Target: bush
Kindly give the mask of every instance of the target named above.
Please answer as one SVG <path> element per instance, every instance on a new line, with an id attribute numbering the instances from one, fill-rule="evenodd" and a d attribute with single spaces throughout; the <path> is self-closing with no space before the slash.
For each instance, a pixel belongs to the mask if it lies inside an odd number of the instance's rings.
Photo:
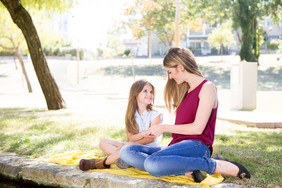
<path id="1" fill-rule="evenodd" d="M 45 55 L 48 56 L 65 56 L 67 54 L 71 54 L 72 56 L 76 56 L 76 49 L 72 48 L 67 48 L 61 47 L 63 48 L 58 48 L 54 49 L 50 48 L 44 48 L 43 50 Z M 80 50 L 80 57 L 83 57 L 83 52 L 84 51 Z"/>
<path id="2" fill-rule="evenodd" d="M 279 41 L 271 40 L 272 41 L 267 41 L 266 44 L 268 49 L 273 50 L 277 50 L 279 45 Z"/>
<path id="3" fill-rule="evenodd" d="M 131 52 L 130 49 L 126 49 L 124 52 L 125 55 L 128 56 L 129 56 L 130 52 Z"/>
<path id="4" fill-rule="evenodd" d="M 0 51 L 0 56 L 14 56 L 14 52 L 8 51 Z"/>

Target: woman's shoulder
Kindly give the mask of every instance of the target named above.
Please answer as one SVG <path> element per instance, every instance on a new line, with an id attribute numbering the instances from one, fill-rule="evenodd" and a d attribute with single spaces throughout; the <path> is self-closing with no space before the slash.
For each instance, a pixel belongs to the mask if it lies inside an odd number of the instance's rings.
<path id="1" fill-rule="evenodd" d="M 217 88 L 216 87 L 215 84 L 211 81 L 210 80 L 206 80 L 206 82 L 204 83 L 202 88 L 205 89 L 209 90 L 213 90 Z"/>
<path id="2" fill-rule="evenodd" d="M 203 84 L 203 86 L 199 94 L 199 97 L 203 96 L 201 95 L 210 96 L 216 96 L 217 94 L 217 89 L 215 85 L 212 81 L 208 80 Z"/>

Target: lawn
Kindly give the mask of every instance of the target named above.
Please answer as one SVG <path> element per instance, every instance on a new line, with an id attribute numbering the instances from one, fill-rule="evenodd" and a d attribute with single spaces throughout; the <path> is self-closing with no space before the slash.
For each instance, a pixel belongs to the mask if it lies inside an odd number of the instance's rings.
<path id="1" fill-rule="evenodd" d="M 15 152 L 20 155 L 24 155 L 29 158 L 47 158 L 53 155 L 74 151 L 79 151 L 83 152 L 92 151 L 98 151 L 100 156 L 105 156 L 98 147 L 99 140 L 106 138 L 110 138 L 125 142 L 124 126 L 122 122 L 117 121 L 114 125 L 111 119 L 102 122 L 93 116 L 91 119 L 84 119 L 67 110 L 53 111 L 48 111 L 44 109 L 8 108 L 0 108 L 0 152 Z M 277 187 L 282 186 L 281 171 L 281 163 L 282 154 L 281 149 L 282 143 L 281 134 L 278 130 L 249 128 L 245 126 L 218 120 L 217 124 L 215 141 L 214 146 L 214 153 L 223 155 L 228 158 L 243 163 L 250 171 L 253 177 L 249 180 L 241 180 L 233 177 L 225 176 L 225 182 L 264 187 Z M 167 145 L 171 139 L 170 134 L 165 134 L 161 144 Z"/>

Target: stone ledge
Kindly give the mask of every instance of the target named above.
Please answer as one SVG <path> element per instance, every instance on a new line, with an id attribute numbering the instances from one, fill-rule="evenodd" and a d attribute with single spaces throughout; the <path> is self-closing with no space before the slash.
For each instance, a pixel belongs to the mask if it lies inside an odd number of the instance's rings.
<path id="1" fill-rule="evenodd" d="M 93 171 L 83 172 L 74 166 L 63 166 L 52 163 L 47 163 L 34 159 L 26 159 L 26 158 L 17 156 L 13 153 L 0 153 L 0 174 L 11 179 L 22 180 L 30 181 L 41 185 L 63 187 L 71 188 L 78 187 L 92 188 L 93 187 L 127 188 L 154 188 L 158 187 L 163 188 L 186 188 L 201 187 L 196 185 L 186 185 L 166 182 L 161 180 L 153 180 L 122 176 L 113 175 L 105 172 L 95 172 Z M 227 188 L 231 187 L 236 188 L 241 188 L 244 187 L 236 184 L 230 184 L 222 183 L 211 187 L 214 188 Z"/>

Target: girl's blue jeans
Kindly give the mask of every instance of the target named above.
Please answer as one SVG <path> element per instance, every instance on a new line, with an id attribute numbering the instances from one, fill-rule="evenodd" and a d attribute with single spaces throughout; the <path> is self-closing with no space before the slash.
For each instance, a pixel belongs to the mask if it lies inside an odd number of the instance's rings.
<path id="1" fill-rule="evenodd" d="M 199 141 L 185 140 L 167 147 L 153 147 L 141 145 L 127 145 L 123 147 L 120 151 L 120 158 L 126 163 L 132 166 L 148 172 L 152 175 L 158 177 L 162 176 L 177 175 L 183 175 L 187 172 L 191 172 L 197 170 L 205 171 L 209 174 L 214 174 L 216 167 L 216 161 L 210 158 L 210 148 L 203 143 Z"/>

